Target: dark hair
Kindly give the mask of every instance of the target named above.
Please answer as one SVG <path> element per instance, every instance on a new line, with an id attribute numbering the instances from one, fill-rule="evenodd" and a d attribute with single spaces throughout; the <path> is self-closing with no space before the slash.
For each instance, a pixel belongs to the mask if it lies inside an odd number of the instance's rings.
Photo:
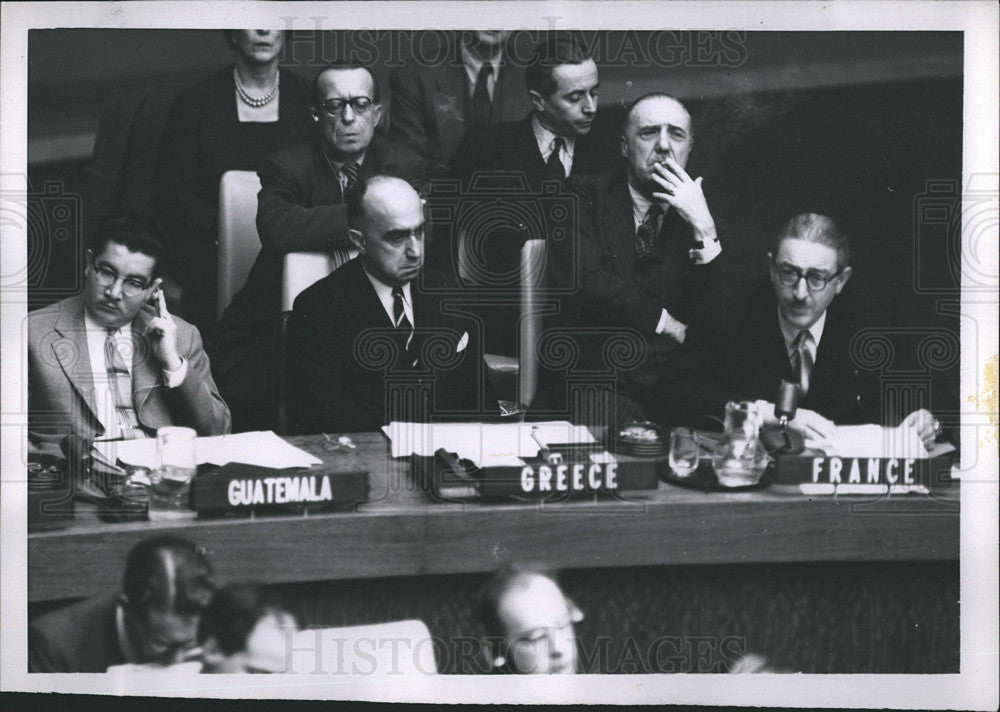
<path id="1" fill-rule="evenodd" d="M 224 654 L 229 655 L 245 650 L 248 638 L 258 623 L 269 616 L 277 618 L 291 617 L 290 613 L 270 598 L 263 587 L 255 584 L 231 584 L 219 590 L 204 611 L 199 622 L 198 635 L 199 644 L 213 637 Z"/>
<path id="2" fill-rule="evenodd" d="M 839 227 L 833 219 L 823 215 L 814 213 L 803 213 L 795 216 L 788 221 L 777 234 L 772 245 L 772 254 L 776 255 L 781 244 L 786 239 L 794 238 L 825 245 L 836 252 L 838 269 L 843 270 L 850 262 L 850 253 L 849 238 Z"/>
<path id="3" fill-rule="evenodd" d="M 380 88 L 378 79 L 374 71 L 366 64 L 344 60 L 336 60 L 327 65 L 318 72 L 313 79 L 310 91 L 311 103 L 313 107 L 318 110 L 323 100 L 319 95 L 319 82 L 322 75 L 329 71 L 341 71 L 359 69 L 365 70 L 371 77 L 373 85 L 373 103 L 379 103 L 380 99 Z"/>
<path id="4" fill-rule="evenodd" d="M 531 577 L 541 577 L 549 579 L 558 586 L 558 582 L 554 572 L 541 565 L 534 563 L 508 563 L 489 578 L 479 592 L 476 609 L 479 621 L 487 638 L 492 637 L 504 637 L 505 633 L 499 619 L 499 601 L 505 593 L 516 586 L 527 583 Z"/>
<path id="5" fill-rule="evenodd" d="M 556 83 L 553 77 L 553 73 L 556 67 L 565 64 L 580 64 L 591 58 L 581 45 L 573 36 L 566 33 L 555 33 L 544 41 L 538 44 L 533 52 L 525 69 L 525 83 L 528 90 L 537 92 L 543 96 L 549 96 L 556 88 Z"/>
<path id="6" fill-rule="evenodd" d="M 690 112 L 684 104 L 676 97 L 666 92 L 649 92 L 638 97 L 626 105 L 622 121 L 621 130 L 621 134 L 624 135 L 630 121 L 633 110 L 641 103 L 649 99 L 660 98 L 672 100 L 681 106 L 690 116 Z"/>
<path id="7" fill-rule="evenodd" d="M 212 570 L 206 558 L 191 542 L 178 537 L 162 536 L 146 539 L 135 546 L 128 555 L 123 580 L 123 592 L 131 606 L 189 614 L 199 614 L 209 602 L 215 589 L 211 578 Z"/>
<path id="8" fill-rule="evenodd" d="M 138 252 L 152 257 L 155 261 L 153 276 L 157 275 L 169 256 L 170 240 L 163 228 L 158 222 L 151 218 L 135 215 L 125 215 L 112 218 L 103 223 L 90 241 L 90 248 L 95 258 L 101 255 L 109 242 L 120 244 L 132 252 Z"/>

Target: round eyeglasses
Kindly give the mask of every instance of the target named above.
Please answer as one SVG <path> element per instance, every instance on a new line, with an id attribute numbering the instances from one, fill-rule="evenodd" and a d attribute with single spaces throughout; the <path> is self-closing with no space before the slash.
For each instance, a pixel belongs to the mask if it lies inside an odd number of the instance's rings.
<path id="1" fill-rule="evenodd" d="M 842 269 L 829 276 L 825 276 L 823 273 L 811 270 L 804 273 L 797 268 L 789 265 L 780 265 L 772 258 L 771 263 L 780 283 L 785 286 L 792 287 L 797 286 L 800 280 L 805 279 L 808 291 L 813 292 L 821 291 L 827 287 L 830 282 L 842 273 Z"/>
<path id="2" fill-rule="evenodd" d="M 341 116 L 345 108 L 349 105 L 355 114 L 362 115 L 366 113 L 370 109 L 374 102 L 373 98 L 362 96 L 343 99 L 339 98 L 329 99 L 322 102 L 321 106 L 327 115 L 335 118 Z"/>

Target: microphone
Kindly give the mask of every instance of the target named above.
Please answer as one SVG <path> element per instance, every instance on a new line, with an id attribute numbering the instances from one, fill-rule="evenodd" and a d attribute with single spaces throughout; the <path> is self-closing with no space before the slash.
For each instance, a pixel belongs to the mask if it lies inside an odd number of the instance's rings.
<path id="1" fill-rule="evenodd" d="M 779 424 L 761 428 L 760 439 L 767 452 L 772 455 L 779 454 L 792 455 L 801 453 L 804 449 L 804 441 L 801 435 L 788 427 L 789 422 L 794 419 L 801 390 L 799 385 L 782 380 L 779 385 L 774 411 Z"/>

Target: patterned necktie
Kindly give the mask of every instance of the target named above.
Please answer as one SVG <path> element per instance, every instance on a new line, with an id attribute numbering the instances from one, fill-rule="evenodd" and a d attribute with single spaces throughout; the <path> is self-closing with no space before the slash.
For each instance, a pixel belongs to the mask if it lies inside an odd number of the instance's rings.
<path id="1" fill-rule="evenodd" d="M 117 417 L 123 438 L 132 439 L 143 436 L 142 434 L 132 400 L 131 375 L 118 348 L 115 337 L 116 329 L 108 329 L 105 344 L 105 362 L 109 388 L 113 398 Z"/>
<path id="2" fill-rule="evenodd" d="M 641 260 L 646 258 L 652 253 L 658 233 L 658 222 L 659 218 L 663 213 L 663 207 L 656 203 L 653 203 L 648 210 L 644 219 L 638 227 L 636 231 L 636 241 L 635 246 L 637 259 Z"/>
<path id="3" fill-rule="evenodd" d="M 545 180 L 551 180 L 555 179 L 562 180 L 566 178 L 565 168 L 560 158 L 560 153 L 565 144 L 563 137 L 556 137 L 553 141 L 553 149 L 546 163 Z"/>
<path id="4" fill-rule="evenodd" d="M 414 333 L 413 327 L 406 315 L 404 305 L 403 293 L 401 287 L 394 287 L 392 291 L 393 301 L 393 320 L 395 327 L 407 335 L 404 347 L 407 361 L 411 367 L 416 367 L 419 359 L 413 354 L 412 349 Z"/>
<path id="5" fill-rule="evenodd" d="M 341 168 L 341 173 L 345 180 L 344 184 L 343 193 L 345 196 L 353 190 L 358 180 L 360 168 L 357 163 L 345 163 Z"/>
<path id="6" fill-rule="evenodd" d="M 796 337 L 792 344 L 793 350 L 791 358 L 793 370 L 800 385 L 801 393 L 804 397 L 809 389 L 811 373 L 814 362 L 813 350 L 814 342 L 812 335 L 808 330 L 802 330 Z"/>
<path id="7" fill-rule="evenodd" d="M 473 125 L 483 126 L 492 123 L 494 107 L 488 91 L 488 81 L 493 72 L 493 65 L 489 62 L 484 62 L 479 71 L 475 84 L 472 103 L 472 112 L 471 117 Z"/>

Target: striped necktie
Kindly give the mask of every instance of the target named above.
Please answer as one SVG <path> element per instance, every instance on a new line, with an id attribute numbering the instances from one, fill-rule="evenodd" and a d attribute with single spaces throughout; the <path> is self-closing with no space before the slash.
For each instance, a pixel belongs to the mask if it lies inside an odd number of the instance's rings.
<path id="1" fill-rule="evenodd" d="M 356 163 L 350 162 L 352 163 L 345 163 L 341 168 L 341 173 L 344 178 L 344 186 L 342 191 L 345 196 L 353 190 L 358 180 L 360 169 L 359 165 Z"/>
<path id="2" fill-rule="evenodd" d="M 793 350 L 791 357 L 791 365 L 800 385 L 801 393 L 804 397 L 809 389 L 811 373 L 814 363 L 814 340 L 809 330 L 801 330 L 792 343 Z"/>
<path id="3" fill-rule="evenodd" d="M 108 329 L 105 342 L 105 363 L 109 387 L 114 402 L 116 414 L 123 438 L 128 439 L 134 439 L 143 436 L 132 401 L 132 386 L 131 375 L 118 348 L 115 337 L 116 329 Z"/>
<path id="4" fill-rule="evenodd" d="M 392 291 L 393 301 L 393 318 L 394 326 L 406 334 L 406 338 L 404 349 L 407 361 L 410 367 L 416 367 L 418 363 L 418 359 L 413 352 L 412 348 L 413 344 L 414 331 L 413 327 L 405 313 L 403 293 L 401 287 L 394 287 Z"/>
<path id="5" fill-rule="evenodd" d="M 662 206 L 657 203 L 652 203 L 649 208 L 645 217 L 636 230 L 636 241 L 635 246 L 637 259 L 641 260 L 647 258 L 653 251 L 658 233 L 658 221 L 663 212 Z"/>

